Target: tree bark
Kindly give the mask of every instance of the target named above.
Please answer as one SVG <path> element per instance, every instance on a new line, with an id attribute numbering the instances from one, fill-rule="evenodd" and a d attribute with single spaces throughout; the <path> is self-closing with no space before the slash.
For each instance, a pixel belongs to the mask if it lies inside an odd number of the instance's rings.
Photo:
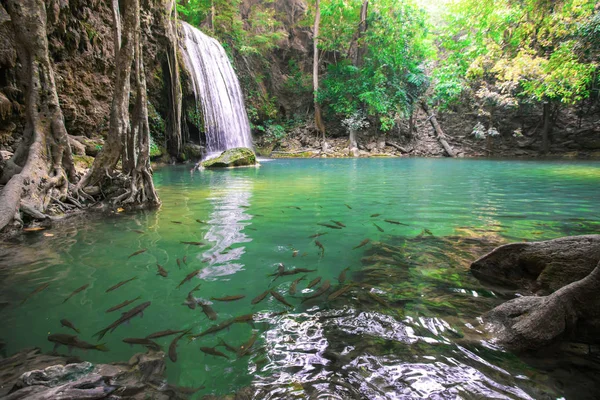
<path id="1" fill-rule="evenodd" d="M 443 131 L 436 118 L 435 114 L 430 115 L 428 107 L 425 102 L 421 102 L 421 106 L 425 113 L 430 116 L 428 118 L 436 134 L 438 140 L 446 152 L 449 157 L 457 157 L 454 151 L 448 143 L 445 138 L 446 137 Z"/>
<path id="2" fill-rule="evenodd" d="M 543 154 L 548 154 L 550 144 L 549 135 L 551 128 L 551 111 L 550 102 L 547 101 L 543 103 L 543 119 L 542 142 L 542 150 Z"/>
<path id="3" fill-rule="evenodd" d="M 182 112 L 182 91 L 180 75 L 180 70 L 177 55 L 178 44 L 177 25 L 177 13 L 174 0 L 171 0 L 165 5 L 167 13 L 167 41 L 166 46 L 168 70 L 168 76 L 166 80 L 168 88 L 168 99 L 170 107 L 166 122 L 167 140 L 167 149 L 169 154 L 174 157 L 179 157 L 182 151 L 182 126 L 181 122 Z"/>
<path id="4" fill-rule="evenodd" d="M 26 90 L 25 125 L 22 141 L 4 171 L 0 180 L 7 183 L 0 194 L 0 231 L 14 219 L 20 220 L 18 213 L 21 203 L 26 202 L 28 206 L 44 215 L 52 199 L 65 200 L 68 195 L 69 182 L 76 179 L 75 171 L 63 115 L 59 102 L 55 82 L 53 66 L 49 57 L 46 24 L 47 17 L 44 0 L 4 0 L 3 2 L 10 16 L 17 43 L 17 53 L 22 66 L 21 79 Z"/>
<path id="5" fill-rule="evenodd" d="M 361 7 L 360 17 L 360 21 L 358 29 L 357 44 L 358 42 L 357 49 L 354 61 L 354 66 L 361 67 L 363 63 L 364 56 L 366 53 L 366 46 L 362 39 L 368 27 L 367 25 L 368 7 L 368 0 L 364 0 Z"/>
<path id="6" fill-rule="evenodd" d="M 318 102 L 319 78 L 318 72 L 319 66 L 319 60 L 318 41 L 320 21 L 320 4 L 319 0 L 316 0 L 315 11 L 314 29 L 313 30 L 314 34 L 313 47 L 313 85 L 314 97 L 315 119 L 315 124 L 318 132 L 323 134 L 323 140 L 325 140 L 325 127 L 322 118 L 321 108 Z"/>

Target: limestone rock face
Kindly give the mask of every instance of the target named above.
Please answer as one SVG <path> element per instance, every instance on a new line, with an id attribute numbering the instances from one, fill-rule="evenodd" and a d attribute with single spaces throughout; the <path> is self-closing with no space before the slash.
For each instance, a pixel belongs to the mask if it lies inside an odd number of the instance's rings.
<path id="1" fill-rule="evenodd" d="M 234 148 L 224 151 L 219 157 L 202 162 L 202 167 L 207 168 L 222 168 L 246 166 L 257 165 L 256 157 L 253 151 L 247 148 Z"/>

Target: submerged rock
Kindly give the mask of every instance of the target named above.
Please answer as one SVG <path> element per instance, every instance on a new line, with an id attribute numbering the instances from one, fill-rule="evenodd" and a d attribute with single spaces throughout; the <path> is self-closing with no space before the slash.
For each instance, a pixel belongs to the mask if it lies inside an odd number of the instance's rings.
<path id="1" fill-rule="evenodd" d="M 205 161 L 201 163 L 202 167 L 207 168 L 222 168 L 257 165 L 256 157 L 253 151 L 248 148 L 240 148 L 242 147 L 225 150 L 219 157 Z"/>

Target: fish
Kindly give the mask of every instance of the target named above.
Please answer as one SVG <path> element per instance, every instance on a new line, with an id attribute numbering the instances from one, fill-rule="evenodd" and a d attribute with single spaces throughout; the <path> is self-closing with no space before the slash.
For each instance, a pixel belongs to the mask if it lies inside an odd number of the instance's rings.
<path id="1" fill-rule="evenodd" d="M 346 274 L 350 267 L 346 267 L 348 268 L 343 269 L 338 278 L 338 281 L 343 284 L 346 279 Z"/>
<path id="2" fill-rule="evenodd" d="M 187 265 L 187 256 L 188 255 L 184 256 L 182 260 L 185 265 Z"/>
<path id="3" fill-rule="evenodd" d="M 147 301 L 126 312 L 122 314 L 122 316 L 107 327 L 92 336 L 97 336 L 100 341 L 108 331 L 112 332 L 120 325 L 130 320 L 138 315 L 143 318 L 143 312 L 147 307 L 151 305 L 151 301 Z"/>
<path id="4" fill-rule="evenodd" d="M 217 325 L 214 325 L 202 332 L 198 334 L 190 336 L 193 339 L 204 336 L 210 334 L 215 333 L 227 328 L 233 324 L 235 322 L 234 319 L 230 319 L 224 321 Z"/>
<path id="5" fill-rule="evenodd" d="M 217 319 L 217 315 L 216 313 L 209 304 L 203 303 L 199 303 L 205 315 L 211 320 L 215 320 Z"/>
<path id="6" fill-rule="evenodd" d="M 188 245 L 203 246 L 206 244 L 202 242 L 188 241 L 181 241 L 180 243 Z"/>
<path id="7" fill-rule="evenodd" d="M 136 344 L 137 345 L 142 345 L 148 348 L 156 351 L 160 351 L 161 349 L 160 345 L 153 341 L 148 338 L 126 338 L 122 340 L 125 343 L 132 345 Z"/>
<path id="8" fill-rule="evenodd" d="M 285 305 L 289 307 L 293 307 L 294 306 L 287 302 L 283 296 L 277 292 L 273 290 L 270 291 L 270 292 L 273 297 L 280 302 Z"/>
<path id="9" fill-rule="evenodd" d="M 217 348 L 213 347 L 200 347 L 200 350 L 206 354 L 215 356 L 222 357 L 228 359 L 230 358 L 225 354 L 215 349 Z"/>
<path id="10" fill-rule="evenodd" d="M 247 297 L 244 295 L 231 295 L 233 296 L 220 297 L 222 298 L 211 297 L 211 300 L 218 301 L 229 302 L 238 300 Z"/>
<path id="11" fill-rule="evenodd" d="M 250 313 L 252 314 L 247 314 L 239 316 L 234 318 L 234 323 L 244 323 L 253 321 L 254 317 L 254 314 Z"/>
<path id="12" fill-rule="evenodd" d="M 349 283 L 351 284 L 346 285 L 340 289 L 328 296 L 327 300 L 333 300 L 345 293 L 351 288 L 355 285 L 353 283 Z"/>
<path id="13" fill-rule="evenodd" d="M 323 226 L 332 229 L 343 229 L 340 226 L 328 224 L 326 223 L 317 223 L 317 225 Z"/>
<path id="14" fill-rule="evenodd" d="M 372 224 L 381 232 L 385 232 L 381 227 L 374 223 Z"/>
<path id="15" fill-rule="evenodd" d="M 390 307 L 388 303 L 383 299 L 370 291 L 368 291 L 367 294 L 373 299 L 377 302 L 385 307 Z"/>
<path id="16" fill-rule="evenodd" d="M 34 232 L 41 231 L 47 229 L 44 227 L 31 227 L 27 228 L 23 228 L 22 230 L 25 232 Z"/>
<path id="17" fill-rule="evenodd" d="M 264 292 L 260 294 L 251 301 L 251 304 L 256 304 L 260 303 L 269 293 L 270 291 L 269 289 Z"/>
<path id="18" fill-rule="evenodd" d="M 317 270 L 311 269 L 313 270 L 302 268 L 296 268 L 291 270 L 285 271 L 280 275 L 283 276 L 288 276 L 297 274 L 302 273 L 314 272 Z"/>
<path id="19" fill-rule="evenodd" d="M 64 303 L 70 299 L 73 296 L 81 292 L 87 288 L 88 286 L 89 288 L 89 284 L 86 284 L 76 289 L 62 302 Z"/>
<path id="20" fill-rule="evenodd" d="M 177 287 L 178 288 L 179 288 L 185 283 L 189 281 L 200 272 L 200 269 L 198 269 L 188 274 L 181 282 Z"/>
<path id="21" fill-rule="evenodd" d="M 307 276 L 303 276 L 293 281 L 289 289 L 289 294 L 291 295 L 295 295 L 297 290 L 297 285 L 300 281 L 305 279 L 306 277 Z"/>
<path id="22" fill-rule="evenodd" d="M 291 208 L 299 210 L 301 210 L 301 208 L 297 206 L 286 206 L 286 208 Z"/>
<path id="23" fill-rule="evenodd" d="M 198 219 L 196 219 L 196 223 L 197 222 L 201 224 L 205 224 L 208 222 Z"/>
<path id="24" fill-rule="evenodd" d="M 375 214 L 370 215 L 370 217 L 375 218 L 373 217 L 378 217 L 382 214 L 377 213 Z"/>
<path id="25" fill-rule="evenodd" d="M 229 351 L 233 353 L 238 353 L 239 349 L 234 346 L 230 345 L 227 343 L 221 338 L 220 339 L 220 343 L 219 345 L 223 346 Z"/>
<path id="26" fill-rule="evenodd" d="M 174 338 L 170 344 L 169 347 L 168 353 L 169 357 L 172 362 L 176 362 L 177 360 L 177 352 L 176 350 L 178 341 L 184 336 L 192 330 L 188 329 L 180 335 Z"/>
<path id="27" fill-rule="evenodd" d="M 307 285 L 307 288 L 311 288 L 316 285 L 320 282 L 322 278 L 320 277 L 318 277 L 314 279 Z"/>
<path id="28" fill-rule="evenodd" d="M 172 335 L 179 333 L 184 332 L 183 330 L 172 330 L 168 329 L 170 330 L 166 330 L 153 333 L 145 337 L 148 339 L 154 339 Z"/>
<path id="29" fill-rule="evenodd" d="M 127 283 L 132 281 L 138 278 L 139 277 L 135 276 L 134 277 L 124 281 L 122 281 L 111 287 L 105 291 L 107 293 L 116 289 L 122 286 Z"/>
<path id="30" fill-rule="evenodd" d="M 398 225 L 409 226 L 409 225 L 398 221 L 386 219 L 384 221 L 388 223 Z"/>
<path id="31" fill-rule="evenodd" d="M 179 269 L 181 270 L 181 262 L 179 258 L 177 258 L 176 261 Z"/>
<path id="32" fill-rule="evenodd" d="M 298 253 L 298 250 L 294 250 L 292 256 L 293 258 L 297 257 Z"/>
<path id="33" fill-rule="evenodd" d="M 201 288 L 201 283 L 197 284 L 189 293 L 192 293 L 198 290 L 199 290 L 200 286 Z"/>
<path id="34" fill-rule="evenodd" d="M 69 320 L 65 319 L 61 319 L 60 322 L 62 327 L 63 326 L 73 330 L 78 333 L 80 333 L 80 332 Z"/>
<path id="35" fill-rule="evenodd" d="M 117 305 L 106 310 L 105 312 L 108 313 L 118 310 L 142 298 L 139 296 L 134 299 L 124 301 L 124 302 Z"/>
<path id="36" fill-rule="evenodd" d="M 141 230 L 135 229 L 133 230 L 132 231 L 139 234 L 144 234 L 145 232 Z"/>
<path id="37" fill-rule="evenodd" d="M 320 296 L 330 289 L 330 281 L 326 280 L 317 291 L 313 294 L 304 298 L 302 302 L 308 301 L 309 300 Z"/>
<path id="38" fill-rule="evenodd" d="M 424 227 L 423 232 L 429 235 L 433 236 L 433 234 L 429 229 L 425 228 Z"/>
<path id="39" fill-rule="evenodd" d="M 94 345 L 81 340 L 75 335 L 63 334 L 52 334 L 48 336 L 48 341 L 55 343 L 54 350 L 60 345 L 64 345 L 73 348 L 73 347 L 86 350 L 96 350 L 106 352 L 110 350 L 103 344 L 98 344 Z"/>
<path id="40" fill-rule="evenodd" d="M 341 227 L 346 227 L 346 225 L 339 221 L 331 220 L 331 222 L 333 222 L 337 225 Z"/>
<path id="41" fill-rule="evenodd" d="M 182 222 L 178 221 L 171 221 L 172 223 L 177 224 L 182 224 Z"/>
<path id="42" fill-rule="evenodd" d="M 195 309 L 197 304 L 198 304 L 198 300 L 193 296 L 192 292 L 189 292 L 186 298 L 186 301 L 182 304 L 189 306 L 187 307 L 193 310 Z"/>
<path id="43" fill-rule="evenodd" d="M 318 233 L 310 236 L 307 238 L 316 238 L 320 236 L 328 234 L 328 232 L 324 232 L 322 233 Z"/>
<path id="44" fill-rule="evenodd" d="M 32 296 L 46 289 L 49 285 L 49 283 L 46 283 L 42 284 L 37 287 L 20 303 L 23 304 Z"/>
<path id="45" fill-rule="evenodd" d="M 241 345 L 238 352 L 237 353 L 238 357 L 242 357 L 246 355 L 250 350 L 256 341 L 258 334 L 254 333 L 249 339 L 247 342 Z"/>
<path id="46" fill-rule="evenodd" d="M 283 263 L 279 263 L 277 267 L 277 272 L 273 274 L 269 275 L 270 276 L 278 276 L 282 275 L 285 270 L 285 267 Z"/>
<path id="47" fill-rule="evenodd" d="M 353 250 L 364 246 L 370 242 L 370 239 L 366 238 L 368 239 L 365 239 L 358 245 L 354 247 L 353 246 Z"/>
<path id="48" fill-rule="evenodd" d="M 157 265 L 156 263 L 158 271 L 157 275 L 162 275 L 160 276 L 167 277 L 168 275 L 168 273 L 161 265 L 157 263 Z"/>
<path id="49" fill-rule="evenodd" d="M 344 204 L 348 209 L 352 209 L 352 207 L 350 205 L 346 204 Z"/>
<path id="50" fill-rule="evenodd" d="M 147 249 L 145 248 L 140 250 L 139 250 L 135 252 L 128 256 L 128 259 L 135 256 L 143 253 L 147 251 Z"/>
<path id="51" fill-rule="evenodd" d="M 315 245 L 319 248 L 321 249 L 321 256 L 323 256 L 325 251 L 324 247 L 320 241 L 316 240 L 315 241 Z"/>

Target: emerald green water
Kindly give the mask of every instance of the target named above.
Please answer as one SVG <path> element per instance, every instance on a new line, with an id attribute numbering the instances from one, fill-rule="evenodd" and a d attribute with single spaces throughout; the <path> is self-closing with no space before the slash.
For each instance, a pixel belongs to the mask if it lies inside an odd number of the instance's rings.
<path id="1" fill-rule="evenodd" d="M 207 386 L 196 395 L 231 393 L 252 384 L 256 398 L 461 398 L 589 398 L 599 386 L 598 378 L 578 370 L 556 373 L 502 351 L 480 331 L 476 317 L 515 294 L 488 289 L 468 274 L 469 262 L 507 241 L 548 239 L 566 235 L 600 233 L 600 163 L 418 159 L 265 160 L 260 168 L 190 173 L 189 167 L 167 167 L 155 172 L 155 181 L 163 204 L 160 210 L 70 220 L 51 230 L 26 234 L 15 242 L 1 244 L 0 339 L 5 341 L 8 355 L 32 345 L 51 352 L 53 344 L 46 340 L 51 333 L 73 333 L 58 323 L 65 317 L 81 331 L 80 339 L 97 344 L 92 335 L 117 319 L 121 313 L 145 301 L 153 302 L 144 314 L 103 337 L 110 352 L 73 350 L 73 354 L 94 362 L 124 361 L 145 348 L 122 343 L 122 338 L 141 337 L 167 329 L 189 329 L 195 334 L 230 318 L 254 312 L 254 324 L 233 324 L 229 329 L 191 341 L 184 337 L 178 344 L 178 362 L 167 361 L 168 382 L 184 386 Z M 199 308 L 192 310 L 182 304 L 192 287 L 202 284 L 194 296 L 204 299 L 245 294 L 246 298 L 231 302 L 211 301 L 219 319 L 210 322 Z M 198 348 L 217 346 L 221 339 L 238 347 L 255 333 L 259 335 L 250 355 L 239 358 L 218 346 L 231 360 L 204 354 Z M 299 283 L 296 297 L 288 294 L 290 283 L 302 274 L 271 280 L 279 262 L 290 268 L 317 269 Z M 361 283 L 333 301 L 326 297 L 339 288 L 338 274 L 349 266 L 347 281 Z M 294 307 L 289 310 L 271 295 L 255 306 L 249 302 L 269 287 L 281 293 Z M 301 297 L 312 294 L 327 279 L 333 287 L 322 297 L 301 303 Z M 109 308 L 140 295 L 141 300 L 117 312 L 104 313 Z M 48 281 L 50 287 L 19 304 L 34 288 Z M 91 286 L 62 304 L 67 295 L 86 283 Z M 107 294 L 107 288 L 132 277 L 138 278 Z M 177 289 L 184 276 L 199 268 L 199 274 Z M 317 224 L 341 222 L 347 227 L 335 230 Z M 306 289 L 307 282 L 320 275 L 323 281 L 311 289 Z M 324 248 L 323 255 L 309 235 L 327 233 L 317 238 Z M 155 340 L 167 351 L 173 336 Z M 169 272 L 167 279 L 157 275 L 156 262 Z M 205 246 L 184 245 L 182 241 L 205 242 Z M 128 258 L 131 253 L 143 249 L 144 253 Z M 370 243 L 353 250 L 366 238 Z M 386 218 L 406 225 L 387 223 Z"/>

